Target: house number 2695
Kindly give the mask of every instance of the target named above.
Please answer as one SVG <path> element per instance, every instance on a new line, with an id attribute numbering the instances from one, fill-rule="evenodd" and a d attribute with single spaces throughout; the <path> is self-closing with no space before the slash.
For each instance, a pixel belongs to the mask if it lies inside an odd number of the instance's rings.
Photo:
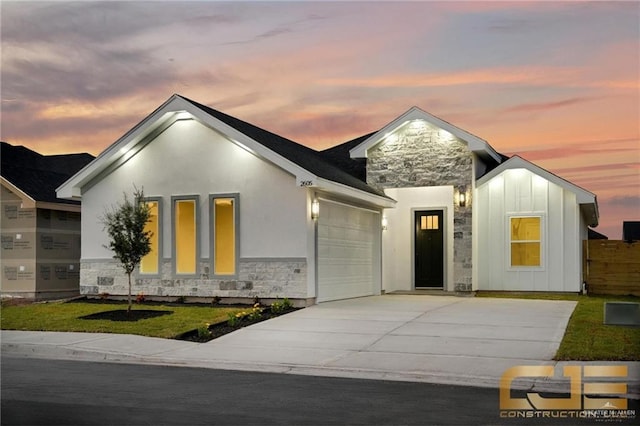
<path id="1" fill-rule="evenodd" d="M 305 181 L 300 181 L 300 186 L 303 187 L 312 186 L 312 181 L 307 180 Z"/>

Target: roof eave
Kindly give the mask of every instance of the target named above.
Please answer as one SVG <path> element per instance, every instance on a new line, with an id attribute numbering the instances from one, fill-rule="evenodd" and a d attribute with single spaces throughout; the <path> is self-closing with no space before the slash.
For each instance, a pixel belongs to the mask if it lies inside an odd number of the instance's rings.
<path id="1" fill-rule="evenodd" d="M 384 208 L 394 208 L 397 202 L 391 198 L 383 195 L 378 195 L 360 190 L 346 185 L 322 178 L 315 178 L 313 187 L 322 190 L 356 199 Z"/>
<path id="2" fill-rule="evenodd" d="M 477 180 L 476 187 L 482 186 L 507 170 L 514 169 L 523 168 L 557 185 L 570 191 L 576 195 L 576 200 L 584 214 L 589 226 L 597 226 L 599 219 L 599 212 L 597 198 L 595 194 L 573 183 L 550 172 L 545 169 L 530 162 L 517 155 L 510 158 Z"/>
<path id="3" fill-rule="evenodd" d="M 502 161 L 500 155 L 492 148 L 488 142 L 468 132 L 414 106 L 406 112 L 369 137 L 357 146 L 350 150 L 350 154 L 351 158 L 367 158 L 369 149 L 381 142 L 394 132 L 413 120 L 421 119 L 426 121 L 431 124 L 448 132 L 467 143 L 470 150 L 483 157 L 488 158 L 492 158 L 499 163 Z"/>
<path id="4" fill-rule="evenodd" d="M 14 184 L 12 183 L 4 177 L 0 176 L 0 182 L 9 190 L 15 194 L 20 198 L 24 208 L 34 208 L 36 205 L 36 200 L 29 195 Z"/>
<path id="5" fill-rule="evenodd" d="M 132 149 L 150 133 L 155 129 L 159 127 L 172 118 L 169 113 L 179 112 L 171 109 L 171 105 L 177 102 L 185 102 L 180 98 L 174 94 L 159 107 L 116 141 L 103 151 L 92 161 L 75 174 L 56 189 L 57 198 L 76 200 L 80 200 L 82 195 L 82 187 L 96 177 L 110 165 L 126 156 L 131 156 L 135 153 Z"/>

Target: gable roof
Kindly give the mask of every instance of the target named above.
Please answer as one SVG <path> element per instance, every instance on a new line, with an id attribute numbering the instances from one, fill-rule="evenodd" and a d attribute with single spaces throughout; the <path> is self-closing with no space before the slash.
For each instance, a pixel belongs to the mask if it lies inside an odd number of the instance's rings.
<path id="1" fill-rule="evenodd" d="M 2 141 L 0 154 L 1 160 L 0 174 L 5 185 L 24 199 L 33 203 L 39 202 L 71 204 L 79 204 L 75 201 L 56 198 L 56 188 L 89 162 L 95 157 L 87 153 L 44 156 L 23 146 L 15 146 Z"/>
<path id="2" fill-rule="evenodd" d="M 582 209 L 589 226 L 597 226 L 599 217 L 597 199 L 596 195 L 528 161 L 517 155 L 510 158 L 477 180 L 477 188 L 483 185 L 506 170 L 513 169 L 525 169 L 575 194 L 578 203 Z"/>
<path id="3" fill-rule="evenodd" d="M 166 102 L 98 156 L 92 163 L 58 188 L 58 195 L 62 197 L 81 198 L 81 188 L 104 173 L 121 164 L 140 150 L 158 134 L 178 120 L 187 119 L 194 119 L 222 134 L 236 144 L 294 175 L 299 184 L 304 181 L 310 186 L 358 198 L 368 202 L 387 207 L 393 205 L 394 201 L 383 193 L 371 187 L 361 180 L 330 163 L 317 151 L 201 104 L 174 93 Z"/>
<path id="4" fill-rule="evenodd" d="M 397 118 L 350 150 L 350 154 L 352 158 L 367 158 L 368 150 L 381 142 L 396 130 L 415 120 L 423 120 L 435 126 L 448 132 L 467 143 L 469 149 L 484 158 L 490 158 L 497 162 L 501 162 L 501 156 L 490 146 L 488 142 L 474 135 L 414 106 Z"/>
<path id="5" fill-rule="evenodd" d="M 356 158 L 351 158 L 349 152 L 352 149 L 377 132 L 373 132 L 324 150 L 320 152 L 324 159 L 357 178 L 366 182 L 366 159 Z"/>
<path id="6" fill-rule="evenodd" d="M 363 180 L 359 179 L 330 163 L 319 152 L 273 133 L 189 99 L 178 95 L 182 98 L 203 110 L 209 114 L 239 131 L 303 168 L 320 177 L 380 196 L 385 196 L 383 193 L 366 184 Z"/>

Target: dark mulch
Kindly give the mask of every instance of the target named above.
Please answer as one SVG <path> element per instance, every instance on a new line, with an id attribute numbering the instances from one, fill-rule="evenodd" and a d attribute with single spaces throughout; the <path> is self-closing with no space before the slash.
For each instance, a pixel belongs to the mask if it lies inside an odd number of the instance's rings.
<path id="1" fill-rule="evenodd" d="M 92 320 L 128 321 L 131 322 L 173 314 L 173 311 L 157 310 L 142 310 L 136 309 L 129 312 L 126 310 L 113 310 L 95 313 L 88 315 L 79 317 L 79 319 Z"/>
<path id="2" fill-rule="evenodd" d="M 202 343 L 209 341 L 247 326 L 295 311 L 302 308 L 291 308 L 279 314 L 272 313 L 270 308 L 264 308 L 260 319 L 250 320 L 247 318 L 243 318 L 236 326 L 230 326 L 227 321 L 209 325 L 210 336 L 199 336 L 198 329 L 191 330 L 175 337 L 176 339 Z"/>

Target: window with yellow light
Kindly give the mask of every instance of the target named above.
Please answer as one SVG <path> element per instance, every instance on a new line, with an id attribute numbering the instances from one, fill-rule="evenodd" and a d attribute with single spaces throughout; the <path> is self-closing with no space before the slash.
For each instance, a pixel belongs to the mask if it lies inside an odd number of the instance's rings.
<path id="1" fill-rule="evenodd" d="M 236 213 L 236 203 L 234 198 L 213 198 L 213 220 L 214 224 L 213 228 L 214 252 L 214 273 L 217 275 L 232 275 L 236 273 L 236 225 L 235 221 Z"/>
<path id="2" fill-rule="evenodd" d="M 147 205 L 150 211 L 150 216 L 148 221 L 145 225 L 144 232 L 151 232 L 150 243 L 151 251 L 141 259 L 140 268 L 140 274 L 157 274 L 159 271 L 159 262 L 160 254 L 159 240 L 160 242 L 159 234 L 160 230 L 159 217 L 159 201 L 148 201 Z"/>
<path id="3" fill-rule="evenodd" d="M 176 200 L 174 205 L 175 247 L 175 262 L 177 274 L 196 274 L 196 268 L 196 200 Z"/>
<path id="4" fill-rule="evenodd" d="M 511 267 L 530 267 L 541 266 L 541 217 L 510 217 L 511 259 Z"/>

